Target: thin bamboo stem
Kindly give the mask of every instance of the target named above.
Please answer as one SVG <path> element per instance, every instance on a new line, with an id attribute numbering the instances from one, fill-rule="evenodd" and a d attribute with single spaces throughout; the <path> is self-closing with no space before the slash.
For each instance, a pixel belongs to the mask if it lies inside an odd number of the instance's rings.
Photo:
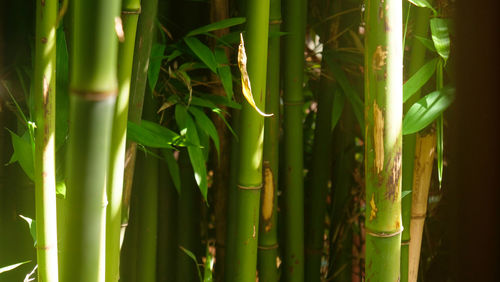
<path id="1" fill-rule="evenodd" d="M 56 208 L 55 149 L 55 85 L 56 75 L 55 71 L 56 65 L 56 30 L 58 0 L 47 0 L 45 1 L 36 1 L 36 32 L 34 86 L 35 114 L 35 120 L 37 127 L 35 134 L 35 194 L 36 212 L 38 277 L 39 281 L 53 282 L 58 281 L 57 215 Z"/>

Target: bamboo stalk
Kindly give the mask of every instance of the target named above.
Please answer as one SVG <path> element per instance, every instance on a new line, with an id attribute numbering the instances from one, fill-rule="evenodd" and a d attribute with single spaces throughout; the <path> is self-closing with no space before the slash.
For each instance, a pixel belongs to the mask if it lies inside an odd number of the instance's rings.
<path id="1" fill-rule="evenodd" d="M 279 155 L 280 125 L 280 49 L 280 37 L 269 38 L 268 53 L 267 78 L 266 99 L 266 112 L 274 115 L 264 120 L 263 183 L 263 192 L 261 196 L 261 205 L 259 235 L 258 264 L 259 281 L 278 281 L 279 277 L 277 260 L 279 255 L 278 248 L 277 204 Z M 281 0 L 270 0 L 270 20 L 269 32 L 279 32 L 281 20 Z"/>
<path id="2" fill-rule="evenodd" d="M 411 193 L 402 199 L 402 213 L 404 230 L 402 234 L 401 257 L 401 281 L 404 282 L 408 281 L 408 271 L 409 269 L 408 260 L 410 237 L 410 220 L 412 197 Z M 412 191 L 414 167 L 416 134 L 411 134 L 403 136 L 403 160 L 402 191 Z M 410 78 L 424 63 L 426 50 L 425 46 L 416 38 L 413 38 L 408 72 Z M 411 7 L 415 15 L 415 26 L 414 35 L 426 37 L 428 33 L 429 23 L 430 9 L 425 8 Z M 420 98 L 420 90 L 404 104 L 404 112 Z"/>
<path id="3" fill-rule="evenodd" d="M 38 277 L 39 281 L 53 282 L 58 280 L 57 220 L 56 203 L 55 148 L 55 119 L 56 43 L 56 29 L 58 9 L 58 1 L 53 0 L 36 1 L 36 32 L 35 55 L 34 88 L 35 112 L 35 120 L 37 127 L 35 134 L 35 195 L 37 238 L 37 251 Z"/>
<path id="4" fill-rule="evenodd" d="M 133 64 L 130 89 L 130 95 L 128 116 L 128 120 L 136 123 L 140 123 L 143 111 L 144 95 L 146 89 L 149 60 L 155 27 L 154 23 L 156 19 L 158 0 L 141 0 L 141 13 L 138 20 L 135 44 L 135 52 L 133 60 Z M 128 142 L 126 147 L 125 162 L 124 180 L 122 200 L 123 201 L 122 210 L 122 226 L 121 235 L 123 238 L 128 221 L 129 213 L 130 201 L 134 172 L 137 144 L 134 142 Z"/>
<path id="5" fill-rule="evenodd" d="M 119 44 L 118 57 L 118 83 L 119 91 L 114 111 L 109 165 L 108 169 L 107 188 L 108 202 L 106 224 L 106 281 L 118 281 L 119 277 L 120 243 L 123 180 L 125 160 L 126 138 L 126 132 L 128 115 L 130 86 L 137 24 L 140 11 L 140 0 L 124 0 L 122 6 L 123 42 Z"/>
<path id="6" fill-rule="evenodd" d="M 409 246 L 409 272 L 408 281 L 417 282 L 420 251 L 424 224 L 427 210 L 428 196 L 429 189 L 433 166 L 436 146 L 436 135 L 433 129 L 430 132 L 418 133 L 416 140 L 414 171 L 411 213 L 410 233 L 411 239 Z"/>
<path id="7" fill-rule="evenodd" d="M 366 125 L 365 140 L 366 213 L 365 217 L 366 243 L 365 276 L 367 281 L 398 281 L 400 274 L 400 250 L 402 225 L 401 210 L 401 164 L 402 136 L 401 132 L 402 124 L 402 88 L 403 82 L 401 69 L 403 64 L 402 57 L 402 2 L 398 0 L 368 0 L 366 8 L 365 67 L 365 121 Z"/>
<path id="8" fill-rule="evenodd" d="M 285 3 L 285 26 L 284 31 L 288 33 L 284 39 L 284 90 L 283 94 L 284 106 L 284 155 L 285 173 L 283 191 L 285 212 L 284 214 L 285 234 L 284 255 L 283 259 L 284 267 L 283 273 L 286 281 L 304 281 L 304 245 L 303 170 L 303 131 L 302 127 L 303 111 L 303 91 L 302 87 L 304 67 L 304 48 L 307 5 L 307 0 L 294 1 L 290 0 Z"/>
<path id="9" fill-rule="evenodd" d="M 264 127 L 264 119 L 249 103 L 243 102 L 240 120 L 239 155 L 235 203 L 235 234 L 229 233 L 230 236 L 234 236 L 235 251 L 234 256 L 234 261 L 231 265 L 233 269 L 229 271 L 228 281 L 254 282 L 256 278 L 258 234 L 259 226 L 260 192 L 262 185 L 262 163 Z M 248 61 L 248 74 L 254 99 L 259 109 L 265 103 L 266 76 L 269 18 L 269 10 L 270 4 L 269 0 L 247 1 L 247 32 L 245 38 Z"/>
<path id="10" fill-rule="evenodd" d="M 117 92 L 116 66 L 117 58 L 117 40 L 115 28 L 115 21 L 119 14 L 120 1 L 74 0 L 73 5 L 74 17 L 71 73 L 70 86 L 70 126 L 67 168 L 67 232 L 63 242 L 63 265 L 61 281 L 105 281 L 105 240 L 106 194 L 105 184 L 108 161 L 113 111 Z"/>

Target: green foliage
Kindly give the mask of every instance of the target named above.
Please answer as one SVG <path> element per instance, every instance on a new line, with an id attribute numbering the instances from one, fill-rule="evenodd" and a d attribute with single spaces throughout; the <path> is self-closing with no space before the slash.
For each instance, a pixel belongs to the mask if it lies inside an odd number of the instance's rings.
<path id="1" fill-rule="evenodd" d="M 14 269 L 24 264 L 31 262 L 29 259 L 28 261 L 26 261 L 18 263 L 3 267 L 0 268 L 0 274 Z"/>
<path id="2" fill-rule="evenodd" d="M 176 133 L 156 123 L 145 120 L 142 120 L 140 124 L 137 124 L 129 121 L 127 128 L 127 136 L 129 139 L 142 145 L 154 148 L 168 148 L 172 149 L 174 145 L 179 146 L 183 145 L 181 137 Z"/>
<path id="3" fill-rule="evenodd" d="M 422 86 L 431 78 L 435 71 L 438 62 L 438 58 L 434 58 L 436 59 L 431 60 L 421 67 L 403 86 L 403 103 L 407 101 L 414 94 L 419 91 Z"/>
<path id="4" fill-rule="evenodd" d="M 424 128 L 436 119 L 454 100 L 454 88 L 446 87 L 429 94 L 423 97 L 410 108 L 404 118 L 403 123 L 403 134 L 405 135 L 417 132 Z"/>
<path id="5" fill-rule="evenodd" d="M 163 44 L 154 43 L 151 48 L 151 53 L 149 62 L 148 75 L 148 81 L 150 89 L 154 90 L 156 86 L 160 72 L 161 64 L 165 50 L 166 46 Z"/>
<path id="6" fill-rule="evenodd" d="M 169 149 L 163 149 L 162 152 L 163 155 L 167 164 L 168 169 L 174 186 L 179 194 L 181 193 L 181 183 L 179 166 L 176 160 L 173 155 L 173 151 Z"/>
<path id="7" fill-rule="evenodd" d="M 427 8 L 431 9 L 436 16 L 437 12 L 427 0 L 407 0 L 411 3 L 418 7 Z"/>
<path id="8" fill-rule="evenodd" d="M 218 47 L 216 48 L 215 49 L 215 57 L 218 65 L 217 68 L 217 72 L 219 76 L 224 89 L 227 95 L 228 100 L 232 100 L 234 94 L 233 93 L 233 89 L 231 69 L 230 69 L 228 60 L 226 55 L 224 49 Z"/>
<path id="9" fill-rule="evenodd" d="M 221 21 L 209 24 L 193 30 L 189 32 L 186 36 L 187 37 L 203 34 L 213 31 L 227 28 L 242 24 L 247 20 L 243 17 L 236 17 L 234 18 L 230 18 L 222 20 Z"/>
<path id="10" fill-rule="evenodd" d="M 215 73 L 217 73 L 217 63 L 214 55 L 212 51 L 204 44 L 199 40 L 197 38 L 191 37 L 187 37 L 183 39 L 188 46 L 199 59 L 211 70 Z"/>
<path id="11" fill-rule="evenodd" d="M 28 225 L 29 230 L 34 243 L 35 248 L 37 244 L 36 229 L 36 220 L 30 218 L 22 215 L 19 215 L 19 217 L 25 221 Z"/>
<path id="12" fill-rule="evenodd" d="M 334 93 L 332 113 L 331 130 L 333 131 L 342 114 L 345 103 L 345 95 L 343 95 L 339 89 L 336 89 Z"/>
<path id="13" fill-rule="evenodd" d="M 415 35 L 414 37 L 422 43 L 428 50 L 432 52 L 436 52 L 436 50 L 434 46 L 434 42 L 431 40 L 427 38 L 421 36 Z"/>
<path id="14" fill-rule="evenodd" d="M 435 48 L 438 53 L 444 60 L 446 62 L 449 57 L 450 51 L 450 40 L 448 28 L 448 24 L 447 20 L 439 18 L 434 18 L 430 20 L 430 24 L 432 36 L 432 39 L 434 43 Z"/>

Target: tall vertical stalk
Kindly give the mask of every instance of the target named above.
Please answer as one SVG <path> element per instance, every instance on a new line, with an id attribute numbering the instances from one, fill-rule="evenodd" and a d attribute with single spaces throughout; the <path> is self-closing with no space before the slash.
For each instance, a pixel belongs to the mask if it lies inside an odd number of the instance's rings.
<path id="1" fill-rule="evenodd" d="M 105 255 L 106 179 L 113 112 L 117 91 L 117 38 L 115 27 L 120 8 L 120 1 L 75 0 L 73 4 L 74 14 L 72 57 L 70 87 L 70 126 L 67 168 L 67 231 L 63 243 L 63 258 L 62 281 L 105 281 Z"/>
<path id="2" fill-rule="evenodd" d="M 290 0 L 286 2 L 284 31 L 288 33 L 284 39 L 284 92 L 283 96 L 284 104 L 284 160 L 285 170 L 284 197 L 285 213 L 284 217 L 285 231 L 284 258 L 284 276 L 287 281 L 304 281 L 304 244 L 303 171 L 303 131 L 302 127 L 303 111 L 303 91 L 302 87 L 304 67 L 304 50 L 307 4 L 307 0 Z"/>
<path id="3" fill-rule="evenodd" d="M 146 87 L 150 53 L 153 40 L 157 10 L 158 0 L 141 0 L 141 13 L 138 20 L 132 71 L 130 90 L 130 96 L 128 118 L 130 122 L 140 123 L 143 111 L 144 95 Z M 127 225 L 129 214 L 130 201 L 134 170 L 137 145 L 135 142 L 129 142 L 126 147 L 123 195 L 122 199 L 123 203 L 122 210 L 122 237 Z"/>
<path id="4" fill-rule="evenodd" d="M 263 179 L 263 192 L 261 196 L 261 221 L 259 229 L 259 240 L 258 259 L 259 281 L 278 281 L 279 275 L 276 261 L 278 256 L 277 211 L 277 205 L 279 154 L 280 126 L 280 37 L 273 37 L 269 39 L 268 48 L 267 82 L 266 95 L 266 113 L 273 113 L 273 116 L 266 118 L 264 124 Z M 269 32 L 279 32 L 281 21 L 281 0 L 270 0 Z"/>
<path id="5" fill-rule="evenodd" d="M 412 192 L 402 199 L 402 213 L 404 230 L 402 234 L 401 257 L 401 281 L 404 282 L 408 281 L 408 256 L 410 240 L 410 218 L 412 198 Z M 413 182 L 416 134 L 411 134 L 403 136 L 403 160 L 402 191 L 411 191 Z M 410 77 L 424 64 L 426 51 L 425 47 L 415 36 L 412 41 L 410 58 L 409 62 L 408 77 Z M 415 15 L 414 35 L 419 36 L 426 37 L 428 32 L 429 24 L 429 18 L 431 10 L 426 8 L 411 7 Z M 404 112 L 420 98 L 420 92 L 416 92 L 404 105 Z"/>
<path id="6" fill-rule="evenodd" d="M 320 86 L 317 101 L 318 104 L 311 165 L 308 189 L 308 193 L 306 209 L 305 247 L 306 253 L 305 273 L 306 281 L 320 281 L 320 269 L 323 246 L 326 200 L 331 170 L 331 146 L 332 132 L 331 130 L 333 97 L 335 89 L 335 83 L 331 78 L 331 74 L 328 70 L 329 52 L 333 51 L 335 41 L 330 38 L 336 35 L 339 16 L 336 20 L 330 21 L 325 25 L 322 31 L 321 40 L 323 43 Z M 325 18 L 339 10 L 338 2 L 328 1 L 324 1 Z"/>
<path id="7" fill-rule="evenodd" d="M 123 179 L 126 143 L 126 130 L 127 126 L 129 94 L 134 53 L 135 39 L 138 18 L 140 11 L 140 0 L 124 0 L 122 4 L 122 21 L 124 41 L 119 44 L 118 57 L 118 83 L 119 91 L 114 111 L 109 164 L 108 170 L 107 186 L 108 204 L 106 222 L 106 281 L 118 281 L 119 277 L 120 241 Z"/>
<path id="8" fill-rule="evenodd" d="M 58 280 L 58 261 L 56 203 L 55 156 L 55 86 L 56 76 L 55 72 L 56 64 L 56 29 L 58 9 L 58 1 L 54 0 L 36 1 L 36 32 L 34 86 L 35 114 L 35 120 L 37 127 L 35 134 L 35 190 L 37 237 L 37 251 L 38 277 L 39 281 L 53 282 Z"/>
<path id="9" fill-rule="evenodd" d="M 235 250 L 234 262 L 229 273 L 228 281 L 255 282 L 256 276 L 258 235 L 259 226 L 260 192 L 262 185 L 262 163 L 264 128 L 264 118 L 248 103 L 244 102 L 241 111 L 239 145 L 239 163 L 237 177 L 237 186 L 235 211 L 236 215 L 235 234 L 229 233 L 230 236 L 235 236 L 234 244 Z M 269 10 L 270 4 L 269 0 L 247 1 L 247 26 L 245 39 L 248 61 L 248 73 L 254 100 L 260 109 L 265 102 L 268 38 L 269 18 Z"/>
<path id="10" fill-rule="evenodd" d="M 367 281 L 398 281 L 400 276 L 400 249 L 402 225 L 401 218 L 401 177 L 402 137 L 401 133 L 402 123 L 402 65 L 402 2 L 398 0 L 368 0 L 366 6 L 365 68 L 365 120 L 366 124 L 365 143 L 366 213 L 365 217 L 366 243 L 365 276 Z"/>

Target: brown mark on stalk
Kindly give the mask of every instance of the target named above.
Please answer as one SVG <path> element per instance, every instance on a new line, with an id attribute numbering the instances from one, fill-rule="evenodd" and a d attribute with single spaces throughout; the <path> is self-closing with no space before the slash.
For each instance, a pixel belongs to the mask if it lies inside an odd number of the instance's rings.
<path id="1" fill-rule="evenodd" d="M 47 42 L 47 38 L 46 37 L 42 37 L 41 39 L 41 43 L 46 44 Z"/>
<path id="2" fill-rule="evenodd" d="M 119 40 L 119 42 L 123 43 L 125 39 L 123 27 L 122 21 L 121 17 L 117 16 L 116 16 L 114 20 L 115 24 L 115 31 Z"/>
<path id="3" fill-rule="evenodd" d="M 373 113 L 374 117 L 374 125 L 373 132 L 374 138 L 375 160 L 375 167 L 378 175 L 383 169 L 384 165 L 384 118 L 381 110 L 377 104 L 375 100 L 374 101 Z"/>
<path id="4" fill-rule="evenodd" d="M 390 199 L 394 202 L 398 199 L 400 179 L 401 173 L 401 166 L 402 162 L 401 157 L 401 150 L 398 150 L 394 156 L 393 158 L 392 167 L 391 167 L 389 176 L 387 180 L 386 191 L 385 195 L 386 199 Z"/>
<path id="5" fill-rule="evenodd" d="M 374 197 L 374 193 L 372 193 L 372 197 L 370 201 L 370 217 L 369 219 L 370 221 L 374 219 L 375 217 L 376 219 L 376 214 L 378 210 L 375 203 Z"/>
<path id="6" fill-rule="evenodd" d="M 384 65 L 386 64 L 387 52 L 388 51 L 384 51 L 382 46 L 380 45 L 379 44 L 376 48 L 374 55 L 373 53 L 372 66 L 374 70 L 381 70 Z"/>
<path id="7" fill-rule="evenodd" d="M 269 166 L 269 162 L 265 161 L 263 165 L 264 165 L 264 188 L 262 201 L 262 216 L 265 229 L 266 233 L 270 231 L 272 227 L 272 222 L 271 220 L 273 212 L 274 200 L 274 185 L 273 172 Z"/>
<path id="8" fill-rule="evenodd" d="M 44 6 L 45 6 L 45 0 L 41 0 L 41 5 Z"/>

